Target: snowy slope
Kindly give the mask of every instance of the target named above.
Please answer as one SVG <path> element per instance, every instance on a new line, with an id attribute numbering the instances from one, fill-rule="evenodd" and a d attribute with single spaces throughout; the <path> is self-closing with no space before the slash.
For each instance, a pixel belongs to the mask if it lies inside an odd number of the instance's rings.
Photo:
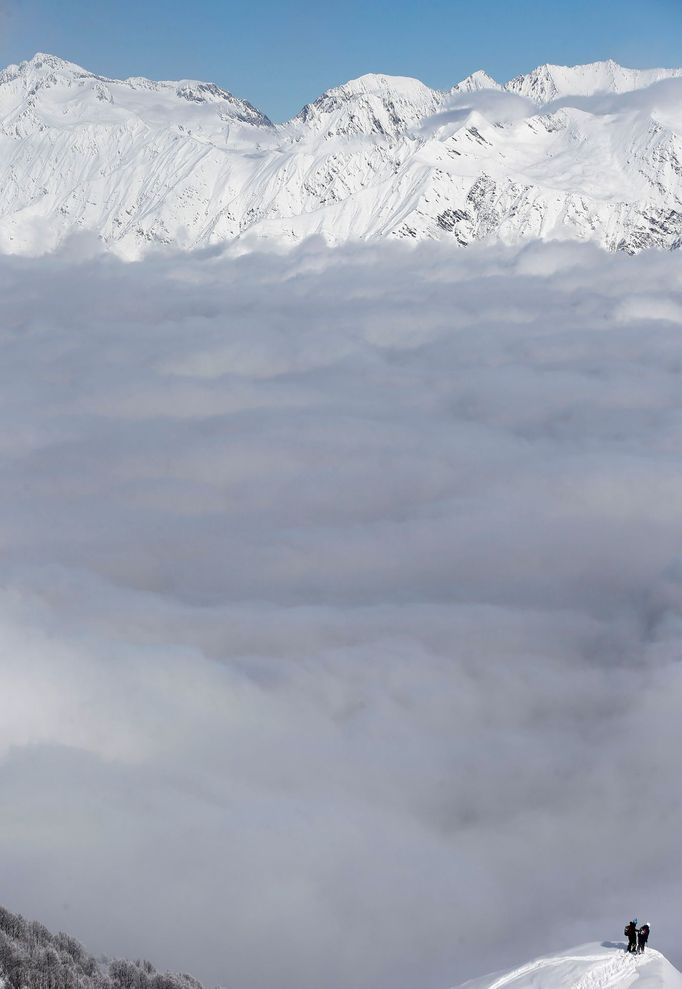
<path id="1" fill-rule="evenodd" d="M 642 989 L 682 989 L 682 975 L 657 951 L 649 948 L 642 956 L 628 955 L 620 946 L 592 943 L 554 955 L 545 956 L 507 973 L 499 973 L 470 981 L 464 984 L 460 989 L 628 989 L 632 986 Z"/>
<path id="2" fill-rule="evenodd" d="M 462 246 L 480 240 L 515 243 L 531 238 L 573 238 L 633 252 L 648 246 L 675 248 L 682 245 L 682 70 L 628 70 L 610 62 L 574 67 L 543 66 L 503 87 L 481 70 L 443 93 L 413 79 L 372 74 L 329 90 L 285 124 L 276 126 L 251 104 L 209 83 L 106 79 L 53 56 L 41 55 L 0 72 L 0 252 L 35 254 L 46 253 L 75 231 L 90 231 L 123 256 L 135 259 L 155 244 L 191 249 L 241 238 L 247 248 L 266 239 L 290 243 L 317 233 L 331 242 L 379 237 L 441 240 Z"/>

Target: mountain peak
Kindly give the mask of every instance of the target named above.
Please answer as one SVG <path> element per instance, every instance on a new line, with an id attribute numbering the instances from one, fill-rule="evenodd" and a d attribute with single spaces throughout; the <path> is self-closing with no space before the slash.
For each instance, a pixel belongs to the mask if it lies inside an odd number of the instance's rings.
<path id="1" fill-rule="evenodd" d="M 34 79 L 42 78 L 48 75 L 57 75 L 65 77 L 82 78 L 92 75 L 77 64 L 47 53 L 37 52 L 33 57 L 17 64 L 8 65 L 0 74 L 0 83 L 17 78 Z"/>
<path id="2" fill-rule="evenodd" d="M 38 67 L 44 66 L 50 68 L 71 68 L 80 71 L 84 71 L 81 67 L 72 62 L 50 53 L 40 52 L 36 52 L 31 59 L 21 63 L 23 65 Z"/>
<path id="3" fill-rule="evenodd" d="M 397 136 L 423 117 L 436 111 L 443 99 L 443 94 L 429 87 L 416 78 L 368 73 L 325 92 L 312 103 L 306 105 L 296 119 L 317 130 L 323 130 L 329 136 L 376 133 L 388 136 Z"/>
<path id="4" fill-rule="evenodd" d="M 40 91 L 44 92 L 55 87 L 67 87 L 79 96 L 83 94 L 85 99 L 90 90 L 98 101 L 115 103 L 115 93 L 122 94 L 127 91 L 163 93 L 172 99 L 181 100 L 190 104 L 212 104 L 222 119 L 231 119 L 252 125 L 273 127 L 268 117 L 246 100 L 242 100 L 213 83 L 194 80 L 166 81 L 157 82 L 143 77 L 133 77 L 123 80 L 97 75 L 72 62 L 47 53 L 38 52 L 31 59 L 9 66 L 0 73 L 0 84 L 14 83 L 18 86 L 19 98 L 28 98 Z"/>
<path id="5" fill-rule="evenodd" d="M 634 69 L 623 67 L 612 59 L 571 66 L 564 66 L 546 63 L 526 74 L 519 75 L 506 84 L 505 88 L 509 91 L 528 98 L 539 104 L 549 103 L 553 100 L 570 96 L 591 96 L 601 92 L 619 94 L 641 89 L 661 80 L 681 76 L 682 69 Z"/>
<path id="6" fill-rule="evenodd" d="M 337 92 L 342 91 L 349 94 L 397 92 L 404 94 L 413 94 L 417 92 L 434 92 L 417 78 L 378 73 L 366 73 L 329 90 L 326 92 Z"/>
<path id="7" fill-rule="evenodd" d="M 395 99 L 417 103 L 431 104 L 436 99 L 441 98 L 441 94 L 431 89 L 417 78 L 371 73 L 367 73 L 330 89 L 326 91 L 307 107 L 314 106 L 320 109 L 335 109 L 338 105 L 351 102 L 357 98 L 376 97 L 380 99 Z"/>
<path id="8" fill-rule="evenodd" d="M 473 92 L 488 89 L 502 90 L 503 87 L 484 70 L 477 70 L 451 88 L 451 93 L 460 93 Z"/>

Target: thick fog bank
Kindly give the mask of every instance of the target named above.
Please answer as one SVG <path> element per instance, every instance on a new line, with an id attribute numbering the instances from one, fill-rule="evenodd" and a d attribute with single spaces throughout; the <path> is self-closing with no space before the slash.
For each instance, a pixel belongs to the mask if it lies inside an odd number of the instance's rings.
<path id="1" fill-rule="evenodd" d="M 618 935 L 631 913 L 652 921 L 652 941 L 678 963 L 682 719 L 682 269 L 678 255 L 613 256 L 566 243 L 484 253 L 395 246 L 329 251 L 311 241 L 293 254 L 152 259 L 128 267 L 110 258 L 24 260 L 0 257 L 0 547 L 0 761 L 2 890 L 6 905 L 80 937 L 92 950 L 139 956 L 236 989 L 435 989 L 559 946 Z"/>

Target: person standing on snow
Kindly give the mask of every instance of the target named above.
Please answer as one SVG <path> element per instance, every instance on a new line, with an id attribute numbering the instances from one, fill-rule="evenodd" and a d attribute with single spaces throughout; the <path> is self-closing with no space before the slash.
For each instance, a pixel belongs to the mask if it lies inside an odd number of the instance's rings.
<path id="1" fill-rule="evenodd" d="M 628 942 L 627 953 L 637 953 L 637 939 L 638 935 L 637 926 L 637 918 L 634 918 L 624 929 L 624 933 L 628 938 Z"/>
<path id="2" fill-rule="evenodd" d="M 647 943 L 650 931 L 650 926 L 648 923 L 644 923 L 637 932 L 638 938 L 638 952 L 643 954 Z"/>

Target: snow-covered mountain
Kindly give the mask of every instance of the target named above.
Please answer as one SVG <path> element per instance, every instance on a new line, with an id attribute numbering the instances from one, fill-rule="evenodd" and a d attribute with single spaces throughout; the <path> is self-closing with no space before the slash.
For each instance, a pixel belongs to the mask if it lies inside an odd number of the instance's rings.
<path id="1" fill-rule="evenodd" d="M 591 96 L 601 92 L 620 94 L 635 91 L 666 79 L 682 77 L 682 69 L 657 69 L 641 70 L 624 68 L 611 60 L 602 62 L 570 67 L 545 64 L 527 74 L 518 76 L 509 82 L 505 88 L 528 98 L 539 104 L 544 104 L 557 99 L 575 96 Z"/>
<path id="2" fill-rule="evenodd" d="M 486 89 L 499 90 L 505 88 L 492 78 L 488 73 L 483 70 L 478 70 L 468 76 L 452 87 L 451 93 L 456 93 L 475 92 Z"/>
<path id="3" fill-rule="evenodd" d="M 670 964 L 663 955 L 652 949 L 647 949 L 643 955 L 627 955 L 622 946 L 606 943 L 595 943 L 581 946 L 558 954 L 541 957 L 517 969 L 504 973 L 498 973 L 467 982 L 459 989 L 627 989 L 632 986 L 642 989 L 682 989 L 682 974 Z"/>
<path id="4" fill-rule="evenodd" d="M 438 111 L 442 103 L 442 95 L 415 79 L 403 77 L 368 74 L 326 92 L 313 103 L 306 105 L 296 119 L 307 129 L 326 138 L 373 134 L 396 138 L 406 132 L 411 125 L 416 125 L 424 118 Z"/>
<path id="5" fill-rule="evenodd" d="M 593 240 L 609 249 L 675 248 L 682 245 L 682 70 L 629 70 L 610 62 L 575 67 L 543 66 L 502 86 L 481 70 L 444 92 L 412 79 L 372 74 L 329 90 L 285 124 L 276 125 L 249 103 L 209 83 L 106 79 L 53 56 L 40 55 L 0 72 L 0 251 L 33 254 L 49 251 L 75 231 L 91 231 L 122 256 L 135 258 L 154 244 L 190 249 L 240 238 L 248 248 L 264 238 L 290 243 L 316 233 L 331 242 L 379 237 L 442 240 L 461 245 L 488 240 L 514 243 L 532 238 Z"/>

